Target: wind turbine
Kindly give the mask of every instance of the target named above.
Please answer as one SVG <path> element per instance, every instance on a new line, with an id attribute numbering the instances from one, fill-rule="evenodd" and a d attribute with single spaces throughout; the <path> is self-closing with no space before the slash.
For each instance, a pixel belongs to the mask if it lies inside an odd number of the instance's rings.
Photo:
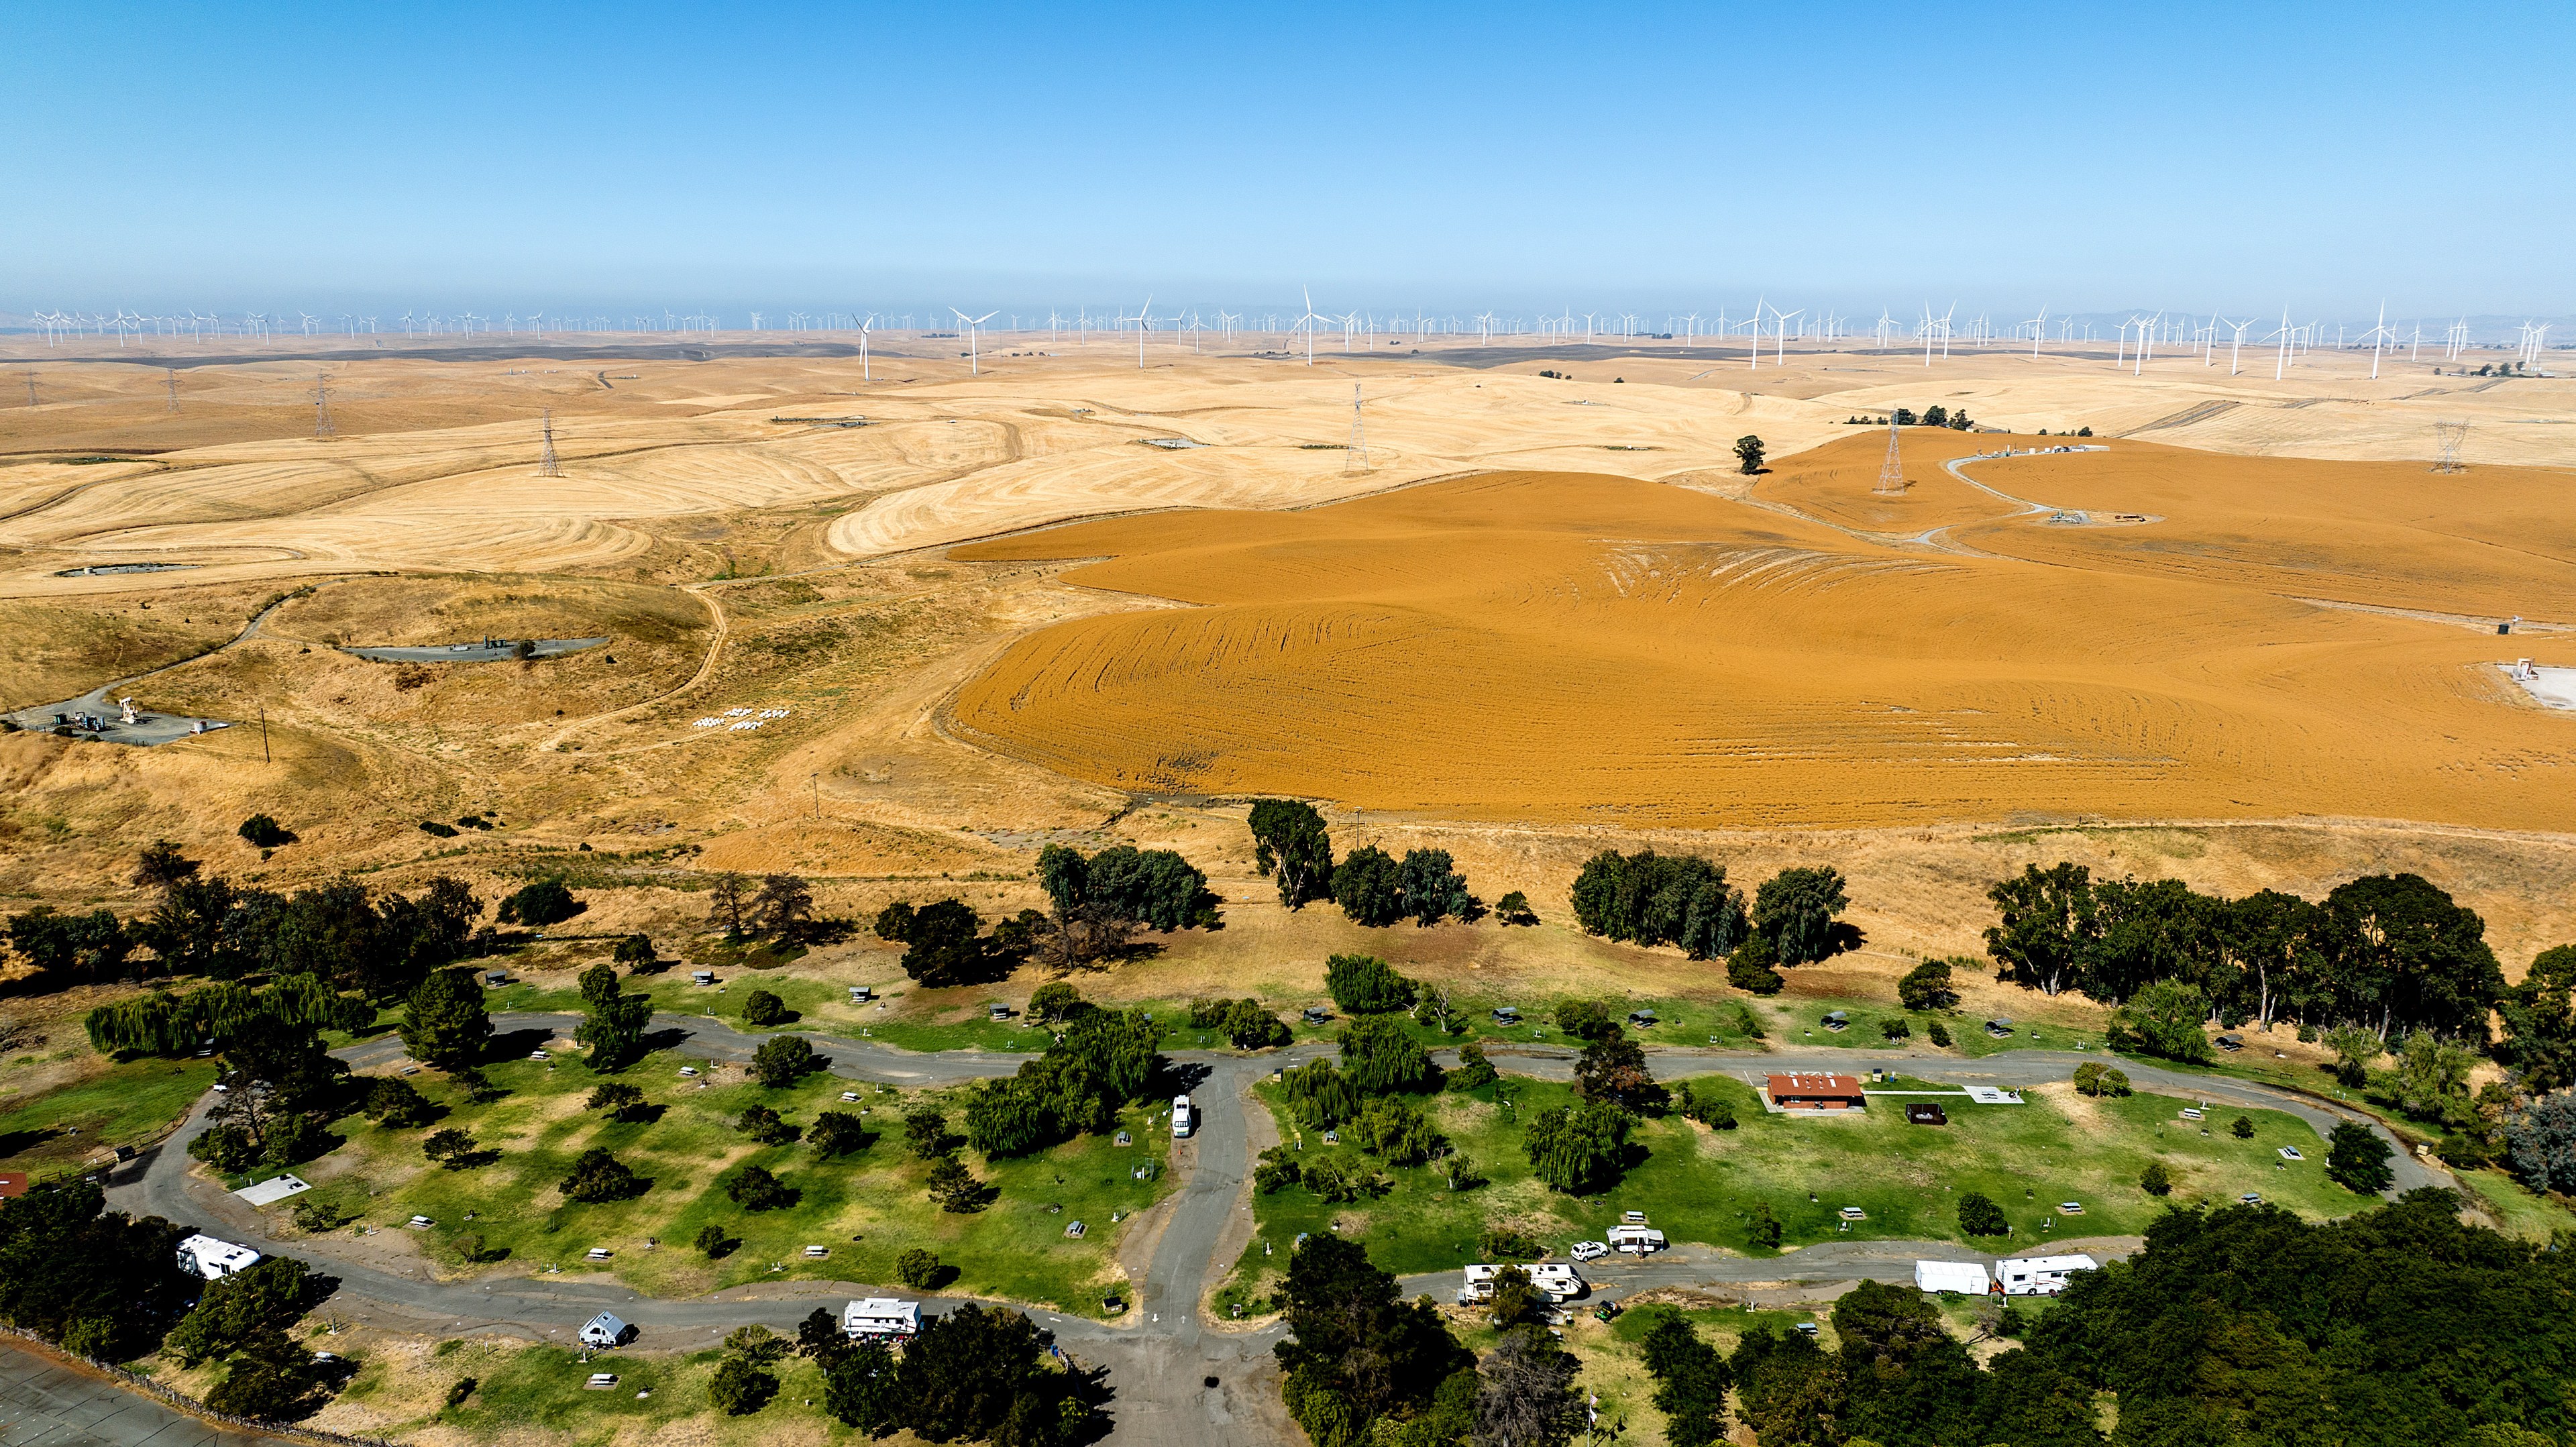
<path id="1" fill-rule="evenodd" d="M 1301 287 L 1306 310 L 1296 325 L 1306 333 L 1306 364 L 1311 367 L 1313 363 L 1314 326 L 1318 321 L 1328 320 L 1312 308 L 1310 288 Z"/>
<path id="2" fill-rule="evenodd" d="M 1777 343 L 1776 360 L 1778 365 L 1785 366 L 1785 345 L 1789 321 L 1798 316 L 1803 315 L 1803 309 L 1796 313 L 1782 313 L 1774 309 Z"/>
<path id="3" fill-rule="evenodd" d="M 2228 323 L 2234 334 L 2231 352 L 2231 376 L 2238 374 L 2242 340 L 2246 328 L 2252 324 L 2252 318 L 2242 322 Z"/>
<path id="4" fill-rule="evenodd" d="M 980 375 L 980 363 L 976 328 L 999 312 L 989 312 L 982 317 L 970 318 L 960 310 L 952 307 L 952 313 L 966 329 L 970 343 L 970 375 Z"/>
<path id="5" fill-rule="evenodd" d="M 1767 294 L 1758 296 L 1756 307 L 1747 323 L 1748 334 L 1751 339 L 1748 356 L 1748 366 L 1752 369 L 1758 369 L 1761 316 L 1767 306 Z"/>
<path id="6" fill-rule="evenodd" d="M 2370 376 L 2373 381 L 2378 377 L 2383 347 L 2392 342 L 2395 336 L 2385 324 L 2385 307 L 2384 300 L 2380 308 L 2377 322 L 2369 335 L 2373 348 L 2373 363 Z"/>
<path id="7" fill-rule="evenodd" d="M 875 320 L 875 315 L 871 312 L 861 322 L 858 329 L 862 351 L 863 369 L 863 382 L 873 380 L 869 354 L 869 334 Z"/>
<path id="8" fill-rule="evenodd" d="M 2038 356 L 2041 342 L 2045 331 L 2046 312 L 2044 306 L 2037 316 L 2029 323 L 2033 329 L 2033 344 L 2032 355 L 2034 359 Z"/>
<path id="9" fill-rule="evenodd" d="M 1138 315 L 1138 366 L 1141 371 L 1145 366 L 1145 349 L 1147 334 L 1150 329 L 1150 309 L 1151 297 L 1150 293 Z"/>
<path id="10" fill-rule="evenodd" d="M 2276 354 L 2276 381 L 2281 380 L 2294 335 L 2287 310 L 2285 307 L 2281 326 L 2272 336 L 2279 339 L 2279 349 Z"/>

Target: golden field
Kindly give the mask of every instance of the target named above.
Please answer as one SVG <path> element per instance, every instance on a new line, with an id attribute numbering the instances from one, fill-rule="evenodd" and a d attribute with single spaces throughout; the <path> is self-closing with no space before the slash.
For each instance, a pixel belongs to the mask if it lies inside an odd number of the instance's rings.
<path id="1" fill-rule="evenodd" d="M 2464 380 L 2322 353 L 2281 381 L 2175 359 L 2134 378 L 2100 357 L 1961 351 L 1947 361 L 1792 350 L 1786 368 L 1654 346 L 1531 353 L 1459 343 L 1295 361 L 1215 353 L 988 338 L 980 377 L 931 338 L 880 347 L 868 382 L 854 356 L 749 355 L 738 337 L 694 355 L 579 361 L 474 353 L 288 361 L 244 344 L 179 369 L 179 412 L 154 361 L 36 357 L 41 405 L 0 411 L 0 703 L 24 707 L 181 659 L 137 686 L 140 703 L 254 723 L 152 751 L 0 737 L 0 906 L 123 899 L 135 844 L 167 834 L 228 873 L 286 886 L 350 869 L 392 888 L 441 868 L 492 886 L 588 843 L 636 872 L 600 898 L 600 927 L 693 927 L 697 898 L 644 877 L 719 867 L 808 871 L 836 911 L 943 888 L 1016 909 L 1038 843 L 1125 837 L 1183 848 L 1233 897 L 1258 893 L 1226 793 L 1272 789 L 1321 799 L 1343 833 L 1451 847 L 1488 897 L 1522 886 L 1546 906 L 1590 849 L 1652 841 L 1767 868 L 1829 854 L 1850 869 L 1873 937 L 1895 950 L 1973 949 L 1983 880 L 2038 851 L 2225 888 L 2328 886 L 2346 868 L 2417 867 L 2480 904 L 2512 952 L 2563 935 L 2572 719 L 2531 708 L 2491 665 L 2518 655 L 2565 663 L 2571 596 L 2570 382 Z M 388 666 L 337 653 L 336 643 L 445 642 L 487 633 L 611 637 L 599 651 L 531 664 Z M 1850 417 L 1939 401 L 2015 435 L 1906 430 L 1906 496 L 1871 497 L 1887 434 Z M 2083 424 L 2108 451 L 2020 458 L 1959 459 Z M 2467 474 L 2430 475 L 2433 417 L 2472 417 Z M 305 839 L 262 862 L 231 833 L 256 808 Z M 449 843 L 417 826 L 489 808 L 504 827 Z M 693 726 L 732 707 L 788 710 L 752 734 Z M 536 475 L 538 412 L 552 411 L 564 477 Z M 57 576 L 63 569 L 136 560 L 191 565 L 164 574 Z M 1743 477 L 1731 449 L 1748 432 L 1770 444 L 1772 471 Z M 328 371 L 336 440 L 312 439 L 316 372 Z M 1364 400 L 1368 465 L 1346 456 L 1354 383 Z M 292 593 L 252 638 L 219 649 L 267 601 Z M 1176 947 L 1178 978 L 1235 966 Z M 2494 617 L 2532 618 L 2531 637 L 2493 638 Z"/>

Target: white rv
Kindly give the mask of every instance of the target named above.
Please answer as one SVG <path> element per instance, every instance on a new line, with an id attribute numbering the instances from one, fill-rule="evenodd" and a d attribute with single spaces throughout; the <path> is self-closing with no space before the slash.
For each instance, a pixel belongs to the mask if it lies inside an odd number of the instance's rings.
<path id="1" fill-rule="evenodd" d="M 888 1298 L 871 1298 L 849 1301 L 842 1322 L 845 1334 L 853 1339 L 871 1338 L 896 1342 L 907 1341 L 917 1334 L 920 1328 L 920 1308 L 918 1303 Z"/>
<path id="2" fill-rule="evenodd" d="M 226 1242 L 201 1234 L 191 1234 L 178 1243 L 175 1262 L 180 1270 L 210 1281 L 221 1279 L 247 1269 L 262 1259 L 261 1253 L 249 1247 Z"/>
<path id="3" fill-rule="evenodd" d="M 1194 1117 L 1191 1099 L 1187 1094 L 1174 1097 L 1172 1112 L 1172 1132 L 1175 1138 L 1185 1138 L 1191 1136 L 1194 1126 Z"/>
<path id="4" fill-rule="evenodd" d="M 2071 1254 L 2028 1258 L 2009 1258 L 1998 1261 L 1996 1270 L 2006 1296 L 2055 1295 L 2065 1291 L 2072 1273 L 2097 1269 L 2099 1264 L 2087 1255 Z"/>
<path id="5" fill-rule="evenodd" d="M 1559 1263 L 1539 1263 L 1522 1268 L 1529 1276 L 1533 1286 L 1552 1303 L 1560 1303 L 1580 1297 L 1586 1292 L 1586 1285 L 1571 1265 Z M 1462 1304 L 1490 1301 L 1494 1294 L 1498 1276 L 1506 1267 L 1501 1264 L 1471 1264 L 1465 1268 L 1465 1283 L 1458 1297 Z"/>

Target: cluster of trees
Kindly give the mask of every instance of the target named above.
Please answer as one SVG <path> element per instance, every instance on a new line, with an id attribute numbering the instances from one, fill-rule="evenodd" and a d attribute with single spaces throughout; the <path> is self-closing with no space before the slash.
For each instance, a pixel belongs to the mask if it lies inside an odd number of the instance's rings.
<path id="1" fill-rule="evenodd" d="M 417 897 L 371 891 L 347 879 L 286 895 L 236 886 L 221 876 L 209 876 L 165 841 L 146 849 L 134 877 L 161 896 L 152 912 L 131 923 L 104 909 L 69 915 L 44 905 L 9 918 L 4 929 L 10 948 L 36 972 L 40 990 L 129 977 L 190 974 L 231 981 L 255 973 L 316 976 L 334 987 L 379 1000 L 399 999 L 436 968 L 496 947 L 496 932 L 474 925 L 485 907 L 463 883 L 445 876 L 431 879 Z"/>
<path id="2" fill-rule="evenodd" d="M 1313 806 L 1294 800 L 1265 799 L 1254 802 L 1249 821 L 1258 867 L 1271 876 L 1283 904 L 1293 909 L 1317 900 L 1332 899 L 1356 924 L 1385 928 L 1408 918 L 1426 927 L 1451 918 L 1471 921 L 1483 911 L 1447 850 L 1412 849 L 1399 859 L 1374 846 L 1363 846 L 1336 865 L 1326 824 Z M 1523 899 L 1510 922 L 1535 922 Z"/>
<path id="3" fill-rule="evenodd" d="M 1071 970 L 1127 951 L 1135 933 L 1144 929 L 1172 932 L 1191 927 L 1219 928 L 1218 898 L 1208 886 L 1206 876 L 1177 852 L 1118 845 L 1088 856 L 1064 845 L 1048 845 L 1039 854 L 1037 874 L 1051 906 L 1046 913 L 1024 912 L 1007 933 L 1015 944 L 1060 969 Z"/>
<path id="4" fill-rule="evenodd" d="M 1469 1441 L 1523 1447 L 1563 1447 L 1586 1427 L 1585 1403 L 1575 1386 L 1578 1364 L 1534 1325 L 1513 1324 L 1481 1359 L 1459 1342 L 1428 1297 L 1404 1302 L 1394 1278 L 1370 1262 L 1360 1245 L 1320 1232 L 1295 1249 L 1275 1301 L 1292 1334 L 1274 1349 L 1284 1370 L 1283 1403 L 1317 1447 L 1393 1444 L 1397 1447 L 1445 1447 Z"/>
<path id="5" fill-rule="evenodd" d="M 1849 929 L 1836 921 L 1848 903 L 1843 876 L 1830 867 L 1787 868 L 1759 886 L 1749 911 L 1741 891 L 1728 884 L 1724 867 L 1691 855 L 1658 855 L 1652 849 L 1628 855 L 1606 850 L 1588 860 L 1573 885 L 1572 906 L 1584 931 L 1642 945 L 1674 944 L 1695 960 L 1727 957 L 1729 982 L 1758 994 L 1776 993 L 1784 983 L 1776 968 L 1822 960 L 1846 946 Z"/>
<path id="6" fill-rule="evenodd" d="M 739 872 L 727 871 L 716 875 L 710 884 L 709 924 L 724 928 L 728 940 L 737 942 L 764 934 L 782 944 L 799 944 L 818 927 L 810 887 L 800 876 L 778 873 L 761 876 L 757 881 Z"/>
<path id="7" fill-rule="evenodd" d="M 1024 1314 L 1004 1308 L 968 1304 L 926 1319 L 898 1358 L 882 1341 L 848 1341 L 829 1312 L 818 1308 L 799 1329 L 799 1348 L 815 1359 L 825 1375 L 824 1407 L 838 1420 L 874 1438 L 907 1428 L 925 1442 L 986 1441 L 1017 1447 L 1066 1447 L 1094 1436 L 1098 1379 L 1050 1357 L 1051 1336 Z"/>
<path id="8" fill-rule="evenodd" d="M 878 938 L 907 945 L 901 964 L 907 976 L 925 987 L 937 988 L 986 982 L 1004 977 L 1027 952 L 1037 911 L 1024 911 L 1021 919 L 1002 922 L 988 935 L 978 912 L 953 896 L 916 908 L 906 900 L 889 903 L 876 917 L 873 928 Z"/>
<path id="9" fill-rule="evenodd" d="M 1189 1020 L 1192 1028 L 1215 1031 L 1224 1035 L 1235 1048 L 1248 1050 L 1284 1045 L 1292 1039 L 1289 1027 L 1255 998 L 1205 999 L 1191 1001 Z"/>
<path id="10" fill-rule="evenodd" d="M 981 1083 L 969 1093 L 965 1114 L 966 1141 L 988 1156 L 1020 1156 L 1081 1134 L 1101 1134 L 1113 1128 L 1120 1107 L 1152 1096 L 1166 1063 L 1157 1051 L 1162 1031 L 1141 1012 L 1100 1010 L 1076 998 L 1070 1006 L 1060 1006 L 1066 1017 L 1062 1032 L 1037 1059 L 1024 1063 L 1012 1078 Z"/>
<path id="11" fill-rule="evenodd" d="M 2125 1025 L 2152 1050 L 2178 1010 L 2193 1009 L 2191 1035 L 2202 1018 L 2230 1026 L 2288 1019 L 2310 1029 L 2346 1024 L 2368 1029 L 2383 1041 L 2421 1028 L 2439 1039 L 2486 1043 L 2488 1011 L 2508 996 L 2480 917 L 2416 874 L 2366 876 L 2339 885 L 2321 904 L 2271 889 L 2236 899 L 2198 893 L 2178 881 L 2095 881 L 2083 866 L 2062 863 L 1995 883 L 1988 892 L 2000 918 L 1985 936 L 2000 977 L 2051 994 L 2074 989 L 2112 1004 L 2140 1003 Z"/>
<path id="12" fill-rule="evenodd" d="M 17 1198 L 0 1200 L 0 1319 L 94 1361 L 123 1362 L 163 1349 L 188 1368 L 219 1362 L 226 1373 L 208 1394 L 208 1405 L 220 1412 L 266 1421 L 291 1420 L 306 1413 L 336 1376 L 285 1331 L 337 1285 L 290 1258 L 273 1257 L 219 1282 L 197 1283 L 171 1266 L 184 1229 L 158 1217 L 136 1217 L 106 1210 L 100 1186 L 82 1179 L 39 1183 Z M 203 1289 L 192 1309 L 187 1299 L 199 1284 Z"/>

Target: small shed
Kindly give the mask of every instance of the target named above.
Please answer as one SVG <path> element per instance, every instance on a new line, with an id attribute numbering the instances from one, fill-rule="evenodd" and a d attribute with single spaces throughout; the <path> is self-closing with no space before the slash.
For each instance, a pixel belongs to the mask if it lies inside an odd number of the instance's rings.
<path id="1" fill-rule="evenodd" d="M 614 1314 L 603 1311 L 584 1323 L 579 1331 L 579 1338 L 586 1347 L 611 1348 L 622 1344 L 632 1327 Z"/>
<path id="2" fill-rule="evenodd" d="M 1936 1103 L 1920 1102 L 1906 1105 L 1906 1118 L 1911 1124 L 1940 1126 L 1948 1124 L 1946 1114 L 1942 1106 Z"/>
<path id="3" fill-rule="evenodd" d="M 1915 1282 L 1919 1290 L 1937 1293 L 1953 1293 L 1969 1296 L 1984 1296 L 1990 1291 L 1991 1280 L 1983 1263 L 1918 1260 L 1915 1264 Z"/>
<path id="4" fill-rule="evenodd" d="M 1774 1104 L 1784 1111 L 1801 1112 L 1826 1112 L 1857 1111 L 1865 1109 L 1866 1101 L 1861 1082 L 1854 1076 L 1838 1074 L 1793 1073 L 1768 1075 L 1767 1093 Z"/>

